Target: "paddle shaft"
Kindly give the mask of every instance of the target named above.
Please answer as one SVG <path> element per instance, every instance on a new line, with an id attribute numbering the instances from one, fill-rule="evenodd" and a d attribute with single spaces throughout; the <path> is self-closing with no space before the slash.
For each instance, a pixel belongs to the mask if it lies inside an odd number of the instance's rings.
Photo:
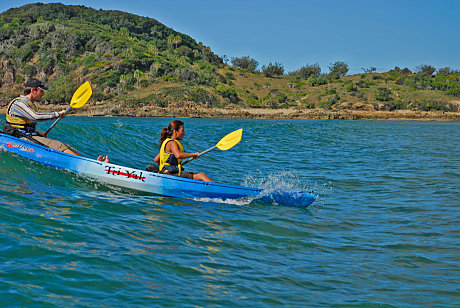
<path id="1" fill-rule="evenodd" d="M 217 148 L 217 144 L 216 146 L 214 146 L 198 154 L 196 157 L 197 158 L 207 153 L 216 148 Z M 190 159 L 189 159 L 186 161 L 181 164 L 184 165 L 194 159 L 192 158 Z"/>
<path id="2" fill-rule="evenodd" d="M 51 130 L 61 119 L 61 117 L 58 117 L 55 121 L 49 128 L 45 133 L 45 138 Z M 64 115 L 68 113 L 72 108 L 70 105 L 66 110 L 65 109 Z"/>

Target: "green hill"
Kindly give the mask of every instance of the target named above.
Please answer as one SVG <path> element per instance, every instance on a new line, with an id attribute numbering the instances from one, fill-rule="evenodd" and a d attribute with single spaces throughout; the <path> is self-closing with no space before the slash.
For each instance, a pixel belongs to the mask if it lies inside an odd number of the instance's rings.
<path id="1" fill-rule="evenodd" d="M 246 68 L 237 61 L 232 62 L 240 67 L 229 66 L 208 47 L 188 36 L 175 31 L 153 19 L 117 11 L 96 10 L 82 6 L 37 3 L 11 9 L 0 14 L 0 99 L 4 105 L 12 97 L 20 93 L 25 80 L 34 76 L 45 81 L 50 88 L 45 97 L 46 101 L 53 104 L 69 102 L 74 90 L 87 79 L 92 83 L 94 92 L 91 102 L 104 102 L 107 113 L 120 114 L 124 108 L 180 106 L 278 108 L 341 110 L 416 110 L 458 112 L 460 89 L 459 72 L 446 68 L 430 70 L 431 66 L 426 65 L 417 73 L 397 68 L 385 73 L 368 73 L 350 76 L 340 73 L 321 74 L 320 70 L 309 70 L 314 66 L 307 66 L 284 76 L 284 69 L 267 72 L 272 66 L 262 67 L 262 72 Z"/>

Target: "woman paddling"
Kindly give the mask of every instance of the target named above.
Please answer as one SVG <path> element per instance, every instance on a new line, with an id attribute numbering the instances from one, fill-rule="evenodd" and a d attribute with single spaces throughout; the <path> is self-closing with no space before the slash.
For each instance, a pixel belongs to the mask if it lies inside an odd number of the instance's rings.
<path id="1" fill-rule="evenodd" d="M 160 152 L 154 159 L 155 163 L 159 164 L 160 173 L 168 174 L 196 180 L 200 180 L 210 182 L 214 182 L 204 173 L 184 172 L 181 163 L 183 159 L 190 158 L 196 159 L 199 153 L 186 153 L 182 145 L 179 140 L 182 140 L 185 134 L 184 123 L 179 120 L 173 120 L 167 128 L 163 128 L 161 132 L 161 136 L 159 144 L 160 146 Z"/>

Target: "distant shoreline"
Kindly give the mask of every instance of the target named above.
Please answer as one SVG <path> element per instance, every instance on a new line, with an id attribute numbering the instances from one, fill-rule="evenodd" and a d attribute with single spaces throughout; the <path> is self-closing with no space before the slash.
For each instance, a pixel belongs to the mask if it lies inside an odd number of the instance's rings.
<path id="1" fill-rule="evenodd" d="M 239 108 L 214 108 L 198 107 L 184 108 L 172 107 L 162 108 L 155 106 L 145 106 L 137 108 L 116 108 L 97 105 L 85 107 L 73 111 L 71 115 L 78 116 L 116 116 L 139 117 L 170 117 L 193 118 L 231 118 L 254 119 L 317 119 L 340 120 L 408 120 L 431 121 L 460 121 L 460 112 L 422 111 L 401 110 L 391 111 L 347 110 L 304 109 L 291 108 L 287 109 Z M 56 106 L 42 105 L 41 111 L 61 110 L 67 106 L 62 105 Z M 6 107 L 0 109 L 0 114 L 5 114 Z"/>
<path id="2" fill-rule="evenodd" d="M 335 110 L 313 109 L 298 109 L 294 108 L 286 109 L 236 108 L 207 108 L 203 107 L 181 108 L 173 107 L 163 108 L 148 106 L 135 109 L 128 109 L 118 110 L 114 113 L 103 112 L 105 108 L 85 108 L 86 110 L 79 111 L 74 115 L 99 116 L 104 116 L 108 115 L 115 116 L 146 117 L 174 117 L 197 118 L 232 118 L 255 119 L 317 119 L 340 120 L 415 120 L 438 121 L 460 121 L 460 112 L 444 112 L 399 110 L 395 111 L 376 111 L 354 110 Z"/>

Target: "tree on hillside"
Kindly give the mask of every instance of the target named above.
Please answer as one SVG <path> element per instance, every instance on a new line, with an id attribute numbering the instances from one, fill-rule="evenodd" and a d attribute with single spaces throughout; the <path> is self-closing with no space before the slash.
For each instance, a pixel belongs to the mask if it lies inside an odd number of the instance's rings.
<path id="1" fill-rule="evenodd" d="M 313 65 L 307 65 L 303 67 L 296 71 L 289 73 L 289 75 L 299 77 L 304 79 L 308 79 L 310 76 L 319 77 L 321 73 L 321 69 L 318 63 L 317 63 Z"/>
<path id="2" fill-rule="evenodd" d="M 262 69 L 261 69 L 265 76 L 270 77 L 272 77 L 276 75 L 283 75 L 284 73 L 284 68 L 282 64 L 276 62 L 273 64 L 270 62 L 268 66 L 263 65 Z"/>
<path id="3" fill-rule="evenodd" d="M 158 55 L 159 54 L 159 50 L 158 47 L 153 44 L 148 44 L 147 47 L 149 52 L 150 52 L 155 55 Z"/>
<path id="4" fill-rule="evenodd" d="M 429 76 L 433 75 L 433 74 L 436 70 L 436 68 L 430 65 L 421 65 L 416 68 L 417 72 L 421 73 L 421 74 Z"/>
<path id="5" fill-rule="evenodd" d="M 372 73 L 376 71 L 376 67 L 371 67 L 369 68 L 362 68 L 362 70 L 366 73 Z"/>
<path id="6" fill-rule="evenodd" d="M 238 96 L 237 92 L 234 88 L 230 88 L 219 84 L 218 86 L 217 84 L 216 90 L 220 95 L 230 103 L 236 103 L 241 100 L 240 99 Z"/>
<path id="7" fill-rule="evenodd" d="M 172 46 L 173 45 L 174 45 L 176 49 L 182 42 L 182 38 L 178 35 L 174 35 L 172 34 L 168 36 L 168 44 Z"/>
<path id="8" fill-rule="evenodd" d="M 375 96 L 376 99 L 380 101 L 389 101 L 392 99 L 391 96 L 391 92 L 389 89 L 380 87 L 378 89 L 377 87 L 377 92 Z"/>
<path id="9" fill-rule="evenodd" d="M 44 99 L 53 103 L 61 103 L 70 102 L 76 87 L 74 79 L 69 75 L 60 75 L 51 83 L 50 87 L 50 91 L 46 91 Z"/>
<path id="10" fill-rule="evenodd" d="M 120 27 L 119 34 L 120 36 L 125 37 L 129 36 L 129 31 L 126 27 L 122 27 L 121 29 Z"/>
<path id="11" fill-rule="evenodd" d="M 136 77 L 137 84 L 137 88 L 139 88 L 139 85 L 140 79 L 143 75 L 143 72 L 137 69 L 138 70 L 135 70 L 133 74 L 134 76 L 135 79 Z"/>
<path id="12" fill-rule="evenodd" d="M 176 50 L 178 46 L 178 45 L 182 44 L 182 40 L 181 36 L 177 35 L 174 38 L 173 42 L 175 46 Z"/>
<path id="13" fill-rule="evenodd" d="M 412 74 L 412 72 L 407 67 L 405 68 L 400 71 L 401 75 L 407 76 L 408 75 Z"/>
<path id="14" fill-rule="evenodd" d="M 36 67 L 28 63 L 24 65 L 23 70 L 24 75 L 28 78 L 30 78 L 36 75 L 37 70 Z"/>
<path id="15" fill-rule="evenodd" d="M 455 72 L 453 71 L 452 71 L 450 67 L 446 67 L 438 69 L 438 74 L 443 75 L 449 75 Z"/>
<path id="16" fill-rule="evenodd" d="M 334 63 L 331 63 L 331 66 L 329 66 L 330 73 L 336 75 L 341 76 L 345 76 L 347 73 L 349 69 L 348 64 L 342 61 L 338 61 Z"/>
<path id="17" fill-rule="evenodd" d="M 121 89 L 123 90 L 128 84 L 129 80 L 129 76 L 127 75 L 122 75 L 121 77 L 120 75 L 119 82 L 120 86 L 121 84 Z"/>
<path id="18" fill-rule="evenodd" d="M 257 68 L 258 64 L 258 62 L 254 59 L 253 59 L 248 56 L 244 57 L 238 58 L 232 58 L 231 63 L 232 61 L 233 66 L 240 68 L 249 70 L 251 72 L 255 72 Z"/>

